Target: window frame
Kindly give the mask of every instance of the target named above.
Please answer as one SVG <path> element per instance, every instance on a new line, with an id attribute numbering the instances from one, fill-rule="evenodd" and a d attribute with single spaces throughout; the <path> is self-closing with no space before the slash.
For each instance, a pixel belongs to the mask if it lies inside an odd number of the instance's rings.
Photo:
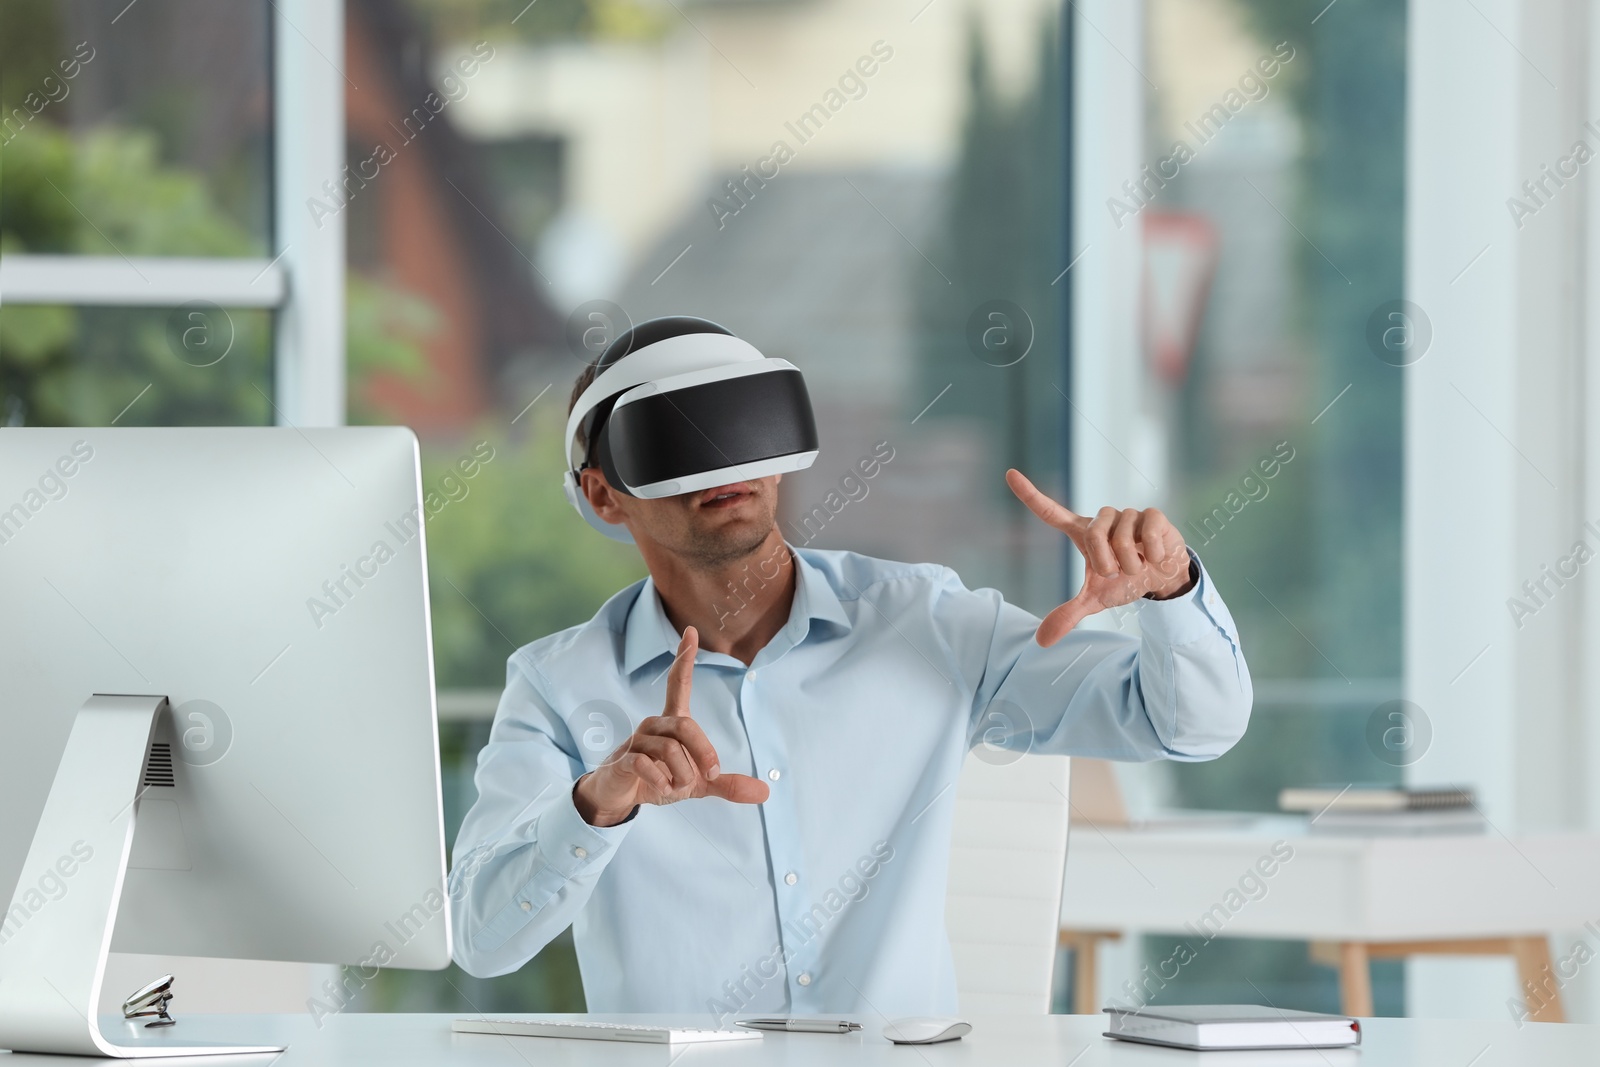
<path id="1" fill-rule="evenodd" d="M 335 426 L 345 423 L 345 223 L 341 212 L 312 217 L 305 204 L 328 180 L 339 183 L 344 167 L 344 110 L 346 75 L 333 59 L 344 55 L 344 0 L 273 0 L 270 39 L 274 114 L 270 174 L 272 206 L 271 247 L 277 251 L 272 258 L 235 258 L 9 254 L 0 259 L 0 304 L 21 305 L 176 307 L 192 301 L 207 301 L 225 308 L 269 309 L 273 312 L 274 411 L 278 425 Z"/>

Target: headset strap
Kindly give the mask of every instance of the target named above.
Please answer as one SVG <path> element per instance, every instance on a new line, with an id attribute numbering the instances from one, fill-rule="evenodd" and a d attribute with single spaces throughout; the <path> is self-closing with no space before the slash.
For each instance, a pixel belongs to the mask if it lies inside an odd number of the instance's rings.
<path id="1" fill-rule="evenodd" d="M 577 431 L 583 420 L 605 400 L 633 388 L 661 378 L 764 358 L 754 346 L 739 338 L 719 333 L 678 334 L 640 348 L 598 375 L 573 406 L 566 427 L 566 455 L 568 469 L 575 473 L 581 466 L 583 458 L 578 452 Z"/>

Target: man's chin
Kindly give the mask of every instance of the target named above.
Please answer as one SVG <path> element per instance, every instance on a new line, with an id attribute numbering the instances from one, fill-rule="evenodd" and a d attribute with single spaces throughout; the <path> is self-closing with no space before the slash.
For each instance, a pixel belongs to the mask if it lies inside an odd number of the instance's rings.
<path id="1" fill-rule="evenodd" d="M 769 515 L 728 515 L 719 517 L 720 521 L 703 525 L 698 524 L 692 539 L 691 552 L 705 563 L 721 565 L 746 558 L 762 547 L 775 529 L 775 523 Z"/>

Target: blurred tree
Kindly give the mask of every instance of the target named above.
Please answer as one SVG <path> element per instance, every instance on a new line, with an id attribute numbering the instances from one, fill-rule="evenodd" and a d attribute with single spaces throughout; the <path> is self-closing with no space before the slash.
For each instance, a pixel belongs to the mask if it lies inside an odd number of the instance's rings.
<path id="1" fill-rule="evenodd" d="M 7 305 L 0 309 L 0 389 L 11 421 L 42 425 L 106 425 L 127 410 L 120 425 L 263 424 L 271 421 L 270 315 L 260 311 L 199 312 L 199 319 L 168 309 Z M 103 127 L 77 138 L 48 121 L 35 120 L 0 149 L 0 256 L 42 249 L 96 255 L 189 253 L 222 256 L 249 255 L 252 242 L 234 225 L 213 209 L 201 179 L 158 162 L 154 137 L 145 131 Z M 97 222 L 92 223 L 74 207 L 68 192 L 96 203 Z M 211 351 L 226 354 L 211 366 Z"/>
<path id="2" fill-rule="evenodd" d="M 271 323 L 267 312 L 230 310 L 193 320 L 181 312 L 162 309 L 8 305 L 0 309 L 0 391 L 13 418 L 37 425 L 105 425 L 149 387 L 119 425 L 179 425 L 264 424 L 272 422 Z M 47 121 L 34 121 L 0 150 L 0 255 L 47 249 L 92 255 L 209 255 L 223 257 L 251 255 L 252 240 L 215 208 L 200 177 L 159 161 L 154 136 L 143 130 L 105 126 L 76 137 Z M 381 371 L 416 377 L 424 372 L 419 345 L 435 319 L 428 305 L 389 285 L 352 276 L 348 285 L 348 356 L 356 384 L 353 404 L 363 403 L 362 382 Z M 94 223 L 74 209 L 66 190 L 97 205 Z M 226 357 L 209 366 L 209 352 L 231 340 Z"/>
<path id="3" fill-rule="evenodd" d="M 679 18 L 676 13 L 661 5 L 633 0 L 526 0 L 406 0 L 427 29 L 429 40 L 468 39 L 517 39 L 528 41 L 590 37 L 631 40 L 655 40 L 665 35 Z"/>
<path id="4" fill-rule="evenodd" d="M 636 548 L 600 536 L 567 504 L 560 485 L 564 466 L 560 444 L 566 412 L 553 406 L 529 415 L 533 430 L 521 441 L 510 440 L 501 430 L 485 427 L 475 439 L 492 447 L 494 456 L 449 504 L 427 523 L 435 642 L 440 688 L 497 688 L 504 684 L 506 659 L 518 646 L 588 619 L 608 597 L 646 573 Z M 471 450 L 431 446 L 424 452 L 424 484 L 449 499 L 442 487 L 454 464 Z"/>
<path id="5" fill-rule="evenodd" d="M 995 83 L 981 22 L 973 15 L 967 32 L 968 103 L 936 233 L 927 253 L 934 265 L 912 258 L 920 387 L 912 395 L 932 398 L 950 386 L 927 418 L 977 420 L 986 440 L 997 442 L 1003 464 L 1024 469 L 1046 485 L 1061 469 L 1064 400 L 1062 395 L 1063 289 L 1053 283 L 1064 267 L 1065 214 L 1064 73 L 1059 44 L 1059 19 L 1050 15 L 1039 25 L 1035 78 L 1018 99 L 1007 99 Z M 1003 331 L 1009 348 L 975 349 L 968 333 L 976 316 L 978 333 L 993 326 Z M 993 493 L 1017 526 L 1034 521 L 995 478 Z M 1007 593 L 1020 597 L 1026 584 L 1020 552 L 1015 554 Z M 1002 310 L 987 314 L 993 301 L 1006 301 L 1022 310 L 1022 321 Z"/>
<path id="6" fill-rule="evenodd" d="M 1377 360 L 1365 343 L 1365 322 L 1375 307 L 1402 294 L 1406 5 L 1404 0 L 1346 0 L 1313 26 L 1299 9 L 1270 0 L 1233 0 L 1265 51 L 1285 40 L 1296 50 L 1282 83 L 1303 131 L 1295 202 L 1284 206 L 1310 242 L 1291 235 L 1296 257 L 1294 331 L 1306 340 L 1296 347 L 1310 359 L 1303 429 L 1289 435 L 1298 455 L 1271 485 L 1270 505 L 1251 505 L 1210 544 L 1196 544 L 1219 586 L 1226 589 L 1256 678 L 1396 679 L 1401 675 L 1402 372 Z M 1274 810 L 1280 787 L 1309 782 L 1398 781 L 1399 771 L 1378 761 L 1364 743 L 1365 705 L 1347 703 L 1269 710 L 1234 751 L 1215 763 L 1172 767 L 1176 800 L 1194 806 Z M 1188 470 L 1184 515 L 1206 515 L 1275 439 L 1265 437 L 1244 455 L 1213 456 L 1208 470 Z M 1312 426 L 1311 419 L 1348 386 L 1338 404 Z"/>
<path id="7" fill-rule="evenodd" d="M 1305 676 L 1397 678 L 1401 676 L 1401 566 L 1403 371 L 1378 360 L 1365 341 L 1366 320 L 1380 304 L 1403 296 L 1406 0 L 1346 0 L 1313 25 L 1298 7 L 1271 0 L 1234 0 L 1265 42 L 1290 41 L 1297 53 L 1286 84 L 1307 140 L 1300 160 L 1298 205 L 1290 210 L 1310 241 L 1298 243 L 1300 314 L 1314 364 L 1306 414 L 1308 420 L 1348 387 L 1339 404 L 1307 431 L 1305 451 L 1314 486 L 1301 536 L 1307 539 L 1306 591 L 1316 610 L 1290 614 L 1321 651 Z"/>

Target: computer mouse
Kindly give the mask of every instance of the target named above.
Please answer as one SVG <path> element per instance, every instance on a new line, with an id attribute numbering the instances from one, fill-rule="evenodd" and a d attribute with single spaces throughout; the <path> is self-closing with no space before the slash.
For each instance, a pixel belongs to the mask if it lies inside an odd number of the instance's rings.
<path id="1" fill-rule="evenodd" d="M 883 1034 L 890 1041 L 897 1044 L 930 1044 L 959 1039 L 970 1032 L 972 1028 L 968 1022 L 950 1017 L 909 1017 L 889 1021 L 884 1027 Z"/>

